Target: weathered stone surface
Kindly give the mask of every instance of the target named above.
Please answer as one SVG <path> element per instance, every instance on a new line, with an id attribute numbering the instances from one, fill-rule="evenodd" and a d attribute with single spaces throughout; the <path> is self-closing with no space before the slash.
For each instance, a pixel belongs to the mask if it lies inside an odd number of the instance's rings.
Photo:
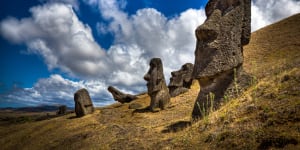
<path id="1" fill-rule="evenodd" d="M 81 117 L 85 115 L 90 114 L 94 112 L 94 107 L 91 99 L 89 95 L 89 93 L 86 89 L 82 88 L 84 89 L 81 89 L 76 92 L 75 92 L 74 96 L 75 106 L 75 112 L 77 117 Z"/>
<path id="2" fill-rule="evenodd" d="M 199 81 L 201 88 L 192 113 L 194 119 L 200 118 L 209 113 L 210 110 L 218 108 L 218 107 L 223 100 L 236 95 L 240 91 L 247 86 L 248 80 L 251 78 L 242 70 L 243 58 L 243 46 L 249 43 L 251 27 L 251 0 L 210 0 L 205 9 L 207 18 L 205 22 L 197 28 L 195 33 L 197 38 L 197 41 L 195 55 L 195 61 L 193 73 L 193 77 Z"/>
<path id="3" fill-rule="evenodd" d="M 58 109 L 57 114 L 60 115 L 66 114 L 67 110 L 67 109 L 66 105 L 61 105 L 63 106 L 59 106 Z"/>
<path id="4" fill-rule="evenodd" d="M 108 89 L 108 91 L 112 94 L 114 99 L 116 100 L 114 101 L 117 101 L 121 103 L 127 103 L 132 101 L 138 98 L 137 97 L 137 96 L 129 94 L 126 94 L 111 86 L 109 86 Z"/>
<path id="5" fill-rule="evenodd" d="M 151 98 L 151 102 L 149 107 L 151 111 L 156 111 L 159 109 L 157 108 L 164 109 L 165 109 L 169 103 L 170 101 L 170 97 L 168 88 L 167 88 L 163 72 L 163 66 L 162 62 L 160 58 L 152 58 L 150 62 L 150 68 L 146 75 L 145 74 L 144 78 L 147 82 L 148 94 Z"/>
<path id="6" fill-rule="evenodd" d="M 192 63 L 187 63 L 183 65 L 180 70 L 172 72 L 171 73 L 172 77 L 170 78 L 170 82 L 168 86 L 170 95 L 172 97 L 174 97 L 180 94 L 187 92 L 190 87 L 192 83 L 192 79 L 193 65 Z"/>

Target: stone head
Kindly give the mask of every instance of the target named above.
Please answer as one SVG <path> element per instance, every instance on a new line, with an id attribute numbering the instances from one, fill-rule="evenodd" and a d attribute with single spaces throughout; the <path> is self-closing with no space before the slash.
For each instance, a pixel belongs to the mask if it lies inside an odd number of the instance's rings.
<path id="1" fill-rule="evenodd" d="M 186 84 L 190 84 L 192 77 L 192 75 L 191 75 L 193 71 L 193 64 L 189 63 L 187 63 L 183 65 L 180 69 L 181 70 L 171 72 L 172 77 L 170 78 L 170 82 L 169 86 L 178 87 L 185 87 L 187 86 L 185 85 L 190 86 Z"/>
<path id="2" fill-rule="evenodd" d="M 81 89 L 75 92 L 74 95 L 75 108 L 76 116 L 80 117 L 90 113 L 93 113 L 94 111 L 94 107 L 88 91 L 87 90 L 83 88 L 84 89 Z"/>
<path id="3" fill-rule="evenodd" d="M 206 6 L 205 10 L 207 18 L 204 23 L 197 28 L 195 32 L 197 40 L 195 55 L 196 56 L 195 60 L 193 76 L 197 79 L 214 76 L 219 73 L 224 72 L 241 65 L 243 62 L 243 46 L 249 43 L 251 30 L 251 0 L 210 0 Z"/>
<path id="4" fill-rule="evenodd" d="M 162 84 L 166 82 L 165 81 L 163 73 L 163 69 L 162 62 L 160 58 L 152 58 L 150 62 L 150 67 L 148 71 L 145 75 L 144 78 L 147 82 L 148 93 L 153 93 L 158 91 L 162 89 Z"/>

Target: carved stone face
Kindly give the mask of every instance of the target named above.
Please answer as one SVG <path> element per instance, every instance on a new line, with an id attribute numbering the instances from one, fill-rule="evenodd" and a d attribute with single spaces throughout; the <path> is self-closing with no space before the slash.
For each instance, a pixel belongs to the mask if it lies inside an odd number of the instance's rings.
<path id="1" fill-rule="evenodd" d="M 147 82 L 148 94 L 153 93 L 158 91 L 162 89 L 162 83 L 165 83 L 163 72 L 163 68 L 161 60 L 158 58 L 153 58 L 150 62 L 150 66 L 149 71 L 145 74 L 144 78 Z"/>
<path id="2" fill-rule="evenodd" d="M 94 107 L 91 99 L 89 95 L 89 92 L 85 89 L 81 89 L 76 92 L 75 92 L 74 96 L 75 106 L 75 112 L 78 117 L 85 116 L 83 115 L 89 114 L 94 112 Z"/>
<path id="3" fill-rule="evenodd" d="M 205 22 L 196 29 L 196 33 L 197 42 L 195 54 L 195 61 L 193 73 L 193 77 L 199 81 L 201 88 L 194 106 L 192 114 L 194 119 L 200 118 L 206 115 L 210 112 L 209 108 L 217 109 L 224 100 L 224 95 L 232 97 L 239 95 L 232 92 L 234 88 L 238 91 L 245 89 L 250 78 L 247 74 L 242 71 L 243 55 L 243 46 L 249 43 L 251 27 L 251 0 L 210 0 L 206 6 L 206 14 L 207 18 Z M 214 103 L 209 103 L 208 97 Z M 239 84 L 239 86 L 235 86 L 235 84 Z M 210 95 L 214 96 L 209 97 Z"/>
<path id="4" fill-rule="evenodd" d="M 184 87 L 188 88 L 190 87 L 186 87 L 191 85 L 187 85 L 190 84 L 192 77 L 193 68 L 193 64 L 189 63 L 187 63 L 182 66 L 180 70 L 171 72 L 172 77 L 170 78 L 170 82 L 169 87 Z"/>
<path id="5" fill-rule="evenodd" d="M 207 18 L 205 22 L 196 29 L 197 45 L 196 45 L 194 70 L 193 74 L 194 78 L 199 79 L 203 78 L 212 77 L 218 74 L 229 70 L 235 67 L 240 66 L 243 62 L 243 51 L 242 46 L 249 43 L 251 27 L 250 28 L 251 14 L 251 0 L 210 0 L 206 7 L 206 12 Z"/>
<path id="6" fill-rule="evenodd" d="M 144 78 L 147 82 L 148 94 L 151 98 L 151 100 L 149 108 L 152 111 L 156 111 L 156 109 L 162 109 L 162 110 L 166 108 L 170 101 L 170 98 L 169 91 L 166 85 L 163 73 L 163 67 L 162 62 L 160 58 L 152 58 L 150 62 L 150 67 L 149 71 L 145 74 Z"/>

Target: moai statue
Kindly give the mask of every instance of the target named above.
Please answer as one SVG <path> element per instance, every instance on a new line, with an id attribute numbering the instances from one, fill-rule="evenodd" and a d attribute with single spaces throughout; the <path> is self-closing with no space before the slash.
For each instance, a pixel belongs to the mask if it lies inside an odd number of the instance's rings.
<path id="1" fill-rule="evenodd" d="M 108 89 L 108 91 L 112 94 L 114 99 L 116 100 L 114 101 L 117 101 L 121 103 L 128 103 L 138 98 L 136 97 L 138 96 L 123 93 L 117 89 L 111 86 L 109 86 Z"/>
<path id="2" fill-rule="evenodd" d="M 62 105 L 58 107 L 57 115 L 63 115 L 67 113 L 67 109 L 66 105 Z"/>
<path id="3" fill-rule="evenodd" d="M 148 95 L 150 95 L 151 99 L 150 107 L 149 107 L 151 111 L 156 111 L 160 109 L 165 109 L 170 102 L 170 98 L 169 91 L 166 85 L 163 72 L 163 66 L 162 62 L 160 58 L 152 58 L 150 62 L 150 68 L 146 75 L 144 77 L 145 80 L 147 81 Z"/>
<path id="4" fill-rule="evenodd" d="M 227 98 L 235 97 L 239 92 L 247 87 L 248 82 L 251 78 L 242 70 L 243 58 L 243 46 L 249 43 L 251 31 L 251 0 L 209 0 L 209 1 L 205 9 L 207 18 L 204 23 L 197 28 L 195 32 L 197 40 L 195 55 L 195 61 L 193 73 L 193 78 L 198 80 L 201 88 L 193 109 L 192 115 L 193 119 L 199 119 L 208 114 L 213 109 L 217 109 L 222 101 Z"/>
<path id="5" fill-rule="evenodd" d="M 187 92 L 190 87 L 192 83 L 193 78 L 192 80 L 193 64 L 191 63 L 187 63 L 183 65 L 180 70 L 171 72 L 172 77 L 170 78 L 170 82 L 168 86 L 170 95 L 172 97 L 174 97 L 180 94 Z"/>
<path id="6" fill-rule="evenodd" d="M 79 90 L 74 94 L 75 108 L 75 112 L 77 117 L 81 117 L 85 115 L 90 114 L 94 112 L 94 107 L 91 99 L 89 95 L 89 92 L 85 89 L 84 88 Z"/>

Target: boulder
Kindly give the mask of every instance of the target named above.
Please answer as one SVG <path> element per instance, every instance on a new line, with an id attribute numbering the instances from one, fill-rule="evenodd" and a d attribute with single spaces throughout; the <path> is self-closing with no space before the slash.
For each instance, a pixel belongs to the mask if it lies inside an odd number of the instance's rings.
<path id="1" fill-rule="evenodd" d="M 172 77 L 170 78 L 170 82 L 168 86 L 170 95 L 172 97 L 174 97 L 180 94 L 187 92 L 190 87 L 192 83 L 192 79 L 193 65 L 192 63 L 186 63 L 177 71 L 175 71 L 171 72 Z"/>
<path id="2" fill-rule="evenodd" d="M 108 89 L 108 91 L 112 94 L 114 99 L 116 100 L 114 101 L 117 101 L 121 103 L 128 103 L 138 98 L 138 97 L 134 95 L 126 94 L 111 86 L 109 86 Z"/>
<path id="3" fill-rule="evenodd" d="M 251 0 L 209 0 L 209 1 L 205 9 L 207 18 L 204 23 L 197 28 L 195 32 L 197 40 L 195 54 L 195 60 L 193 72 L 193 78 L 197 79 L 201 88 L 193 109 L 192 115 L 193 119 L 201 118 L 212 110 L 217 109 L 222 101 L 229 98 L 237 96 L 239 92 L 246 88 L 249 80 L 252 78 L 243 71 L 242 65 L 243 63 L 243 46 L 249 43 L 251 31 Z"/>
<path id="4" fill-rule="evenodd" d="M 83 88 L 84 89 L 81 89 L 76 92 L 75 92 L 74 96 L 75 106 L 75 112 L 77 117 L 81 117 L 85 115 L 90 114 L 94 112 L 94 107 L 88 91 L 87 90 Z"/>
<path id="5" fill-rule="evenodd" d="M 151 111 L 156 111 L 160 109 L 165 109 L 168 105 L 170 102 L 170 98 L 169 91 L 166 84 L 163 72 L 163 66 L 162 62 L 160 58 L 152 58 L 150 62 L 150 66 L 149 71 L 145 74 L 144 78 L 147 82 L 148 95 L 150 96 L 151 100 L 150 105 L 149 107 Z"/>

